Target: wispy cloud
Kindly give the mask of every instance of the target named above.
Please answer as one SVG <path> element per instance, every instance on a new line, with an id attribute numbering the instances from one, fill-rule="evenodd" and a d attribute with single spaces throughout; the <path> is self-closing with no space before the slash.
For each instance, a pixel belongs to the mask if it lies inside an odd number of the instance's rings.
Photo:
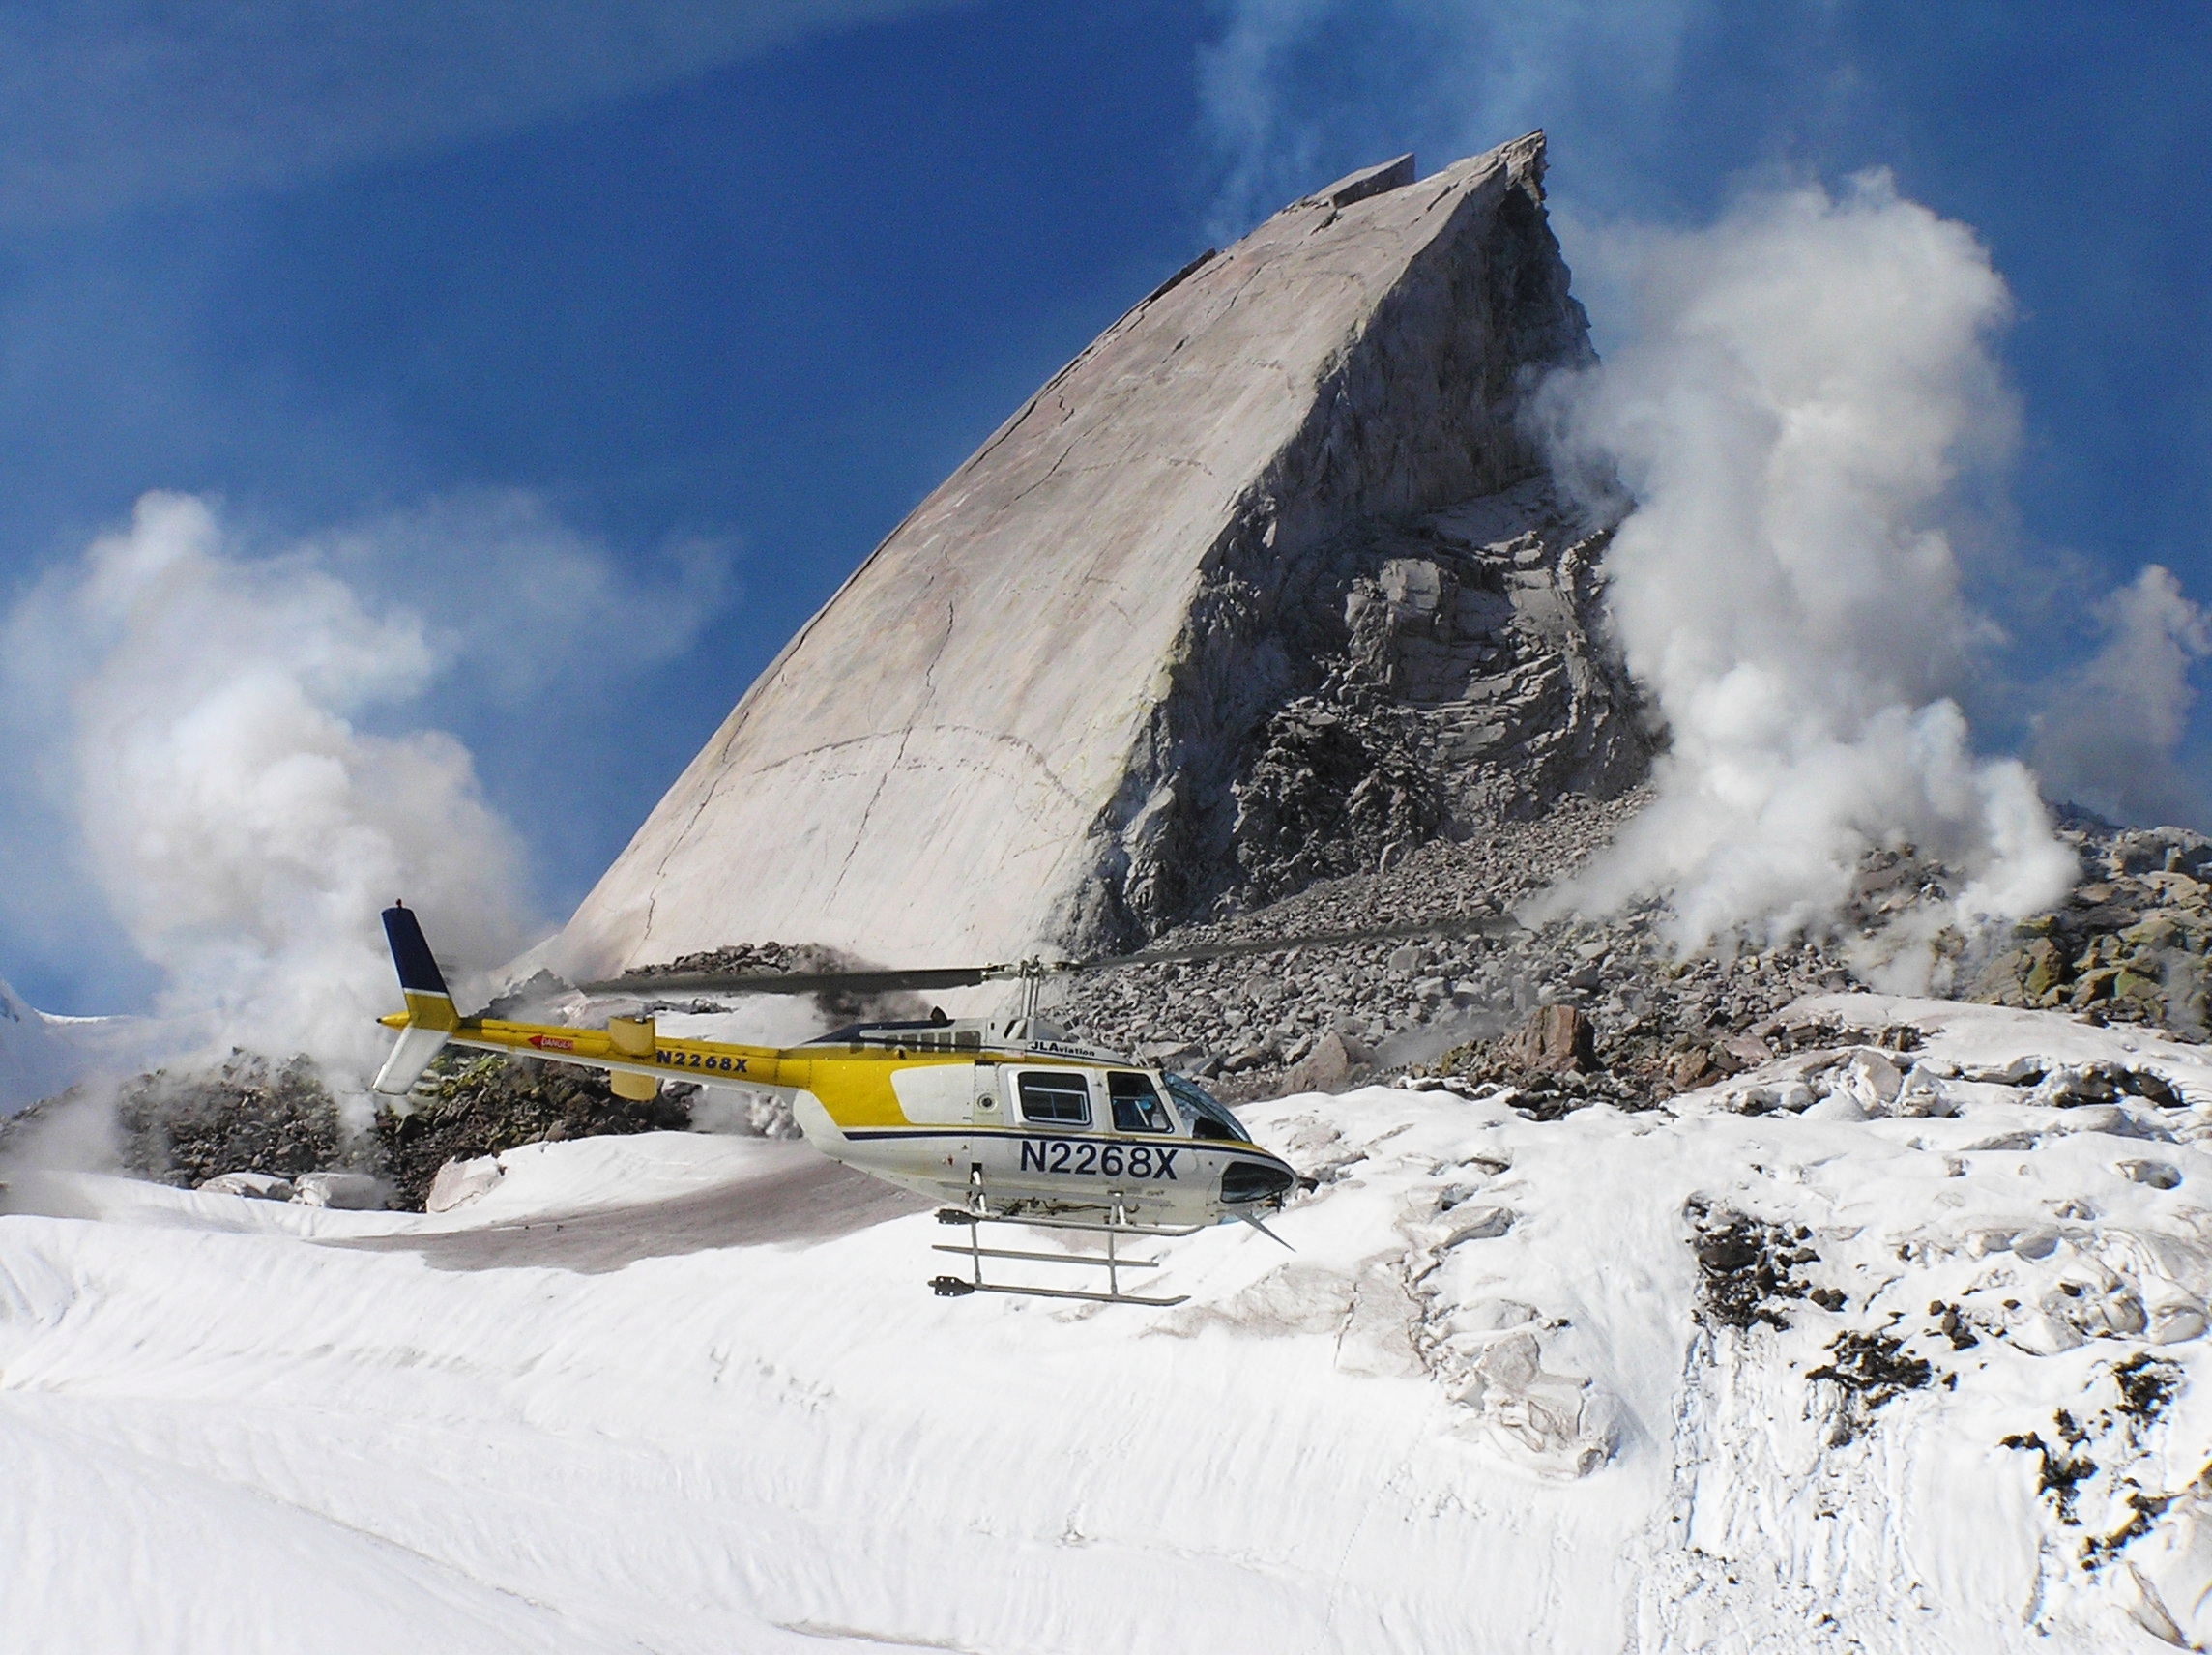
<path id="1" fill-rule="evenodd" d="M 73 218 L 240 186 L 280 186 L 337 167 L 517 126 L 602 99 L 649 90 L 807 35 L 963 3 L 957 0 L 454 0 L 361 5 L 349 0 L 50 0 L 0 9 L 0 220 L 20 223 Z"/>
<path id="2" fill-rule="evenodd" d="M 566 523 L 531 490 L 485 488 L 452 493 L 312 536 L 302 548 L 357 587 L 421 608 L 441 658 L 468 662 L 472 693 L 512 706 L 527 704 L 557 682 L 571 690 L 661 665 L 684 655 L 722 612 L 733 593 L 732 545 L 722 539 L 680 538 L 655 551 L 617 557 L 605 544 Z"/>

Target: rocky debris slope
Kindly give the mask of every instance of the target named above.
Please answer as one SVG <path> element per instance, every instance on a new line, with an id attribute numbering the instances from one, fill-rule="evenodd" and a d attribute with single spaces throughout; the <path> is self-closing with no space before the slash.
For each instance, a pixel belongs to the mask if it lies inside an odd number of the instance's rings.
<path id="1" fill-rule="evenodd" d="M 1590 1021 L 1597 1068 L 1560 1083 L 1583 1091 L 1644 1095 L 1686 1089 L 1748 1061 L 1729 1046 L 1801 996 L 1853 983 L 1841 947 L 1809 943 L 1734 958 L 1678 961 L 1661 937 L 1661 906 L 1651 902 L 1602 924 L 1575 920 L 1517 931 L 1510 913 L 1565 876 L 1607 842 L 1644 798 L 1634 792 L 1607 801 L 1569 797 L 1535 820 L 1499 822 L 1460 841 L 1431 841 L 1380 871 L 1328 882 L 1235 918 L 1175 931 L 1158 947 L 1331 934 L 1430 920 L 1470 925 L 1470 935 L 1299 947 L 1208 962 L 1120 969 L 1079 978 L 1054 1012 L 1078 1034 L 1214 1079 L 1228 1095 L 1256 1096 L 1307 1087 L 1341 1088 L 1363 1074 L 1438 1061 L 1449 1051 L 1470 1060 L 1480 1041 L 1506 1032 L 1541 1004 L 1573 1005 Z"/>
<path id="2" fill-rule="evenodd" d="M 1163 938 L 1159 947 L 1349 932 L 1429 919 L 1468 924 L 1466 936 L 1298 947 L 1191 964 L 1122 969 L 1077 979 L 1057 1012 L 1078 1034 L 1211 1078 L 1227 1095 L 1256 1097 L 1408 1069 L 1517 1085 L 1528 1108 L 1568 1109 L 1601 1097 L 1634 1108 L 1820 1045 L 1819 1031 L 1787 1025 L 1778 1014 L 1804 996 L 1872 985 L 1895 925 L 1951 895 L 1954 876 L 1904 848 L 1867 856 L 1848 910 L 1831 934 L 1731 955 L 1680 958 L 1666 938 L 1664 904 L 1650 900 L 1602 921 L 1567 919 L 1526 930 L 1499 922 L 1592 856 L 1643 800 L 1634 792 L 1607 801 L 1568 796 L 1536 820 L 1509 821 L 1395 857 L 1385 869 L 1317 884 L 1295 897 Z M 2009 938 L 1936 936 L 1937 980 L 1963 999 L 2073 1011 L 2092 1022 L 2143 1024 L 2182 1040 L 2204 1039 L 2212 932 L 2212 840 L 2181 828 L 2128 829 L 2075 817 L 2060 831 L 2080 856 L 2085 877 L 2063 907 L 2024 920 Z M 1562 1007 L 1548 1033 L 1529 1022 L 1544 1007 Z"/>
<path id="3" fill-rule="evenodd" d="M 319 1174 L 373 1174 L 375 1147 L 348 1129 L 316 1063 L 302 1054 L 278 1064 L 260 1055 L 236 1050 L 216 1067 L 159 1069 L 124 1084 L 109 1102 L 104 1094 L 75 1089 L 43 1100 L 0 1126 L 0 1158 L 99 1164 L 175 1188 L 195 1188 L 229 1176 L 256 1180 L 250 1192 L 290 1199 L 297 1179 Z"/>
<path id="4" fill-rule="evenodd" d="M 2112 1021 L 2149 1024 L 2199 1041 L 2212 1033 L 2212 838 L 2179 828 L 2125 829 L 2079 818 L 2062 829 L 2078 848 L 2088 875 L 2064 906 L 2021 923 L 2009 946 L 1982 971 L 1977 995 L 2007 1004 L 2073 1010 Z"/>
<path id="5" fill-rule="evenodd" d="M 1543 487 L 1544 461 L 1520 414 L 1547 368 L 1588 363 L 1587 327 L 1542 207 L 1543 138 L 1534 134 L 1416 181 L 1410 157 L 1338 182 L 1178 274 L 1083 351 L 900 525 L 754 685 L 580 908 L 552 956 L 572 981 L 772 936 L 847 948 L 892 966 L 1019 958 L 1048 946 L 1121 946 L 1198 912 L 1244 883 L 1274 890 L 1514 805 L 1518 777 L 1542 791 L 1565 776 L 1612 787 L 1636 767 L 1619 689 L 1587 643 L 1586 607 L 1605 523 L 1570 520 Z"/>

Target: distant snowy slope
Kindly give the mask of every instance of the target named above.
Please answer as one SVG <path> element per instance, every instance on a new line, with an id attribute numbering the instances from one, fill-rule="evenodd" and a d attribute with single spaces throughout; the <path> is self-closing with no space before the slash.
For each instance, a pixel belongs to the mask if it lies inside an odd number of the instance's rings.
<path id="1" fill-rule="evenodd" d="M 1843 1089 L 1807 1114 L 1732 1114 L 1716 1092 L 1640 1116 L 1595 1106 L 1549 1123 L 1448 1093 L 1378 1089 L 1253 1107 L 1245 1118 L 1319 1180 L 1275 1225 L 1295 1253 L 1237 1226 L 1161 1245 L 1160 1288 L 1192 1299 L 1164 1311 L 929 1295 L 945 1231 L 908 1202 L 782 1143 L 671 1134 L 529 1147 L 480 1201 L 440 1217 L 329 1212 L 75 1175 L 18 1181 L 0 1237 L 0 1582 L 9 1651 L 2147 1651 L 2212 1631 L 2196 1599 L 2212 1581 L 2212 1404 L 2202 1332 L 2212 1224 L 2212 1072 L 2202 1052 L 2044 1014 L 1859 999 L 1831 1014 L 1926 1028 L 1919 1062 L 1871 1119 Z M 2155 1067 L 2180 1098 L 2077 1107 L 1975 1073 L 2019 1056 Z"/>
<path id="2" fill-rule="evenodd" d="M 0 1117 L 11 1116 L 29 1104 L 59 1093 L 76 1082 L 98 1075 L 121 1076 L 144 1070 L 206 1040 L 209 1031 L 203 1020 L 188 1018 L 165 1019 L 134 1016 L 65 1017 L 40 1011 L 28 1004 L 4 981 L 0 981 Z"/>
<path id="3" fill-rule="evenodd" d="M 0 1116 L 11 1115 L 30 1103 L 61 1091 L 100 1061 L 105 1020 L 55 1018 L 32 1008 L 4 981 L 0 981 Z"/>

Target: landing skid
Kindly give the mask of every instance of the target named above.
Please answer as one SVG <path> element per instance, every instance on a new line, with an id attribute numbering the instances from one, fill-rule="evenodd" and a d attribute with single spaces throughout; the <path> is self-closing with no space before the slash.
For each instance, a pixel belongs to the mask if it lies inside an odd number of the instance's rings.
<path id="1" fill-rule="evenodd" d="M 999 1215 L 981 1210 L 941 1208 L 935 1216 L 945 1225 L 966 1224 L 971 1231 L 967 1245 L 934 1244 L 932 1250 L 969 1259 L 972 1276 L 940 1275 L 928 1284 L 941 1298 L 980 1292 L 1168 1308 L 1187 1301 L 1188 1295 L 1162 1297 L 1124 1292 L 1119 1279 L 1122 1271 L 1157 1268 L 1158 1260 L 1121 1257 L 1117 1246 L 1123 1235 L 1177 1237 L 1195 1234 L 1204 1226 L 1163 1227 L 1132 1223 L 1117 1202 L 1108 1220 L 1099 1221 L 1059 1217 Z M 979 1227 L 985 1223 L 1021 1225 L 1039 1229 L 1105 1234 L 1105 1253 L 1051 1253 L 982 1246 Z M 985 1259 L 1106 1268 L 1106 1292 L 990 1282 L 984 1279 Z"/>

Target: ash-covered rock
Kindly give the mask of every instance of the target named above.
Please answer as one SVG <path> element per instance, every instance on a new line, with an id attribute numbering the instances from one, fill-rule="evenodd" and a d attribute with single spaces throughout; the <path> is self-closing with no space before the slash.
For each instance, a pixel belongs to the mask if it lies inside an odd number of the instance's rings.
<path id="1" fill-rule="evenodd" d="M 601 1074 L 579 1066 L 492 1055 L 474 1057 L 449 1052 L 437 1060 L 412 1095 L 379 1110 L 374 1127 L 386 1171 L 395 1188 L 393 1205 L 420 1211 L 444 1163 L 478 1159 L 529 1143 L 685 1128 L 690 1124 L 691 1087 L 667 1087 L 655 1098 L 637 1101 L 615 1097 Z"/>
<path id="2" fill-rule="evenodd" d="M 35 1104 L 0 1124 L 0 1157 L 32 1144 L 71 1109 L 102 1110 L 99 1147 L 84 1163 L 180 1188 L 213 1187 L 221 1192 L 291 1198 L 293 1181 L 308 1175 L 333 1171 L 374 1176 L 379 1170 L 377 1146 L 370 1138 L 349 1130 L 315 1062 L 304 1054 L 278 1063 L 261 1055 L 235 1050 L 219 1065 L 206 1069 L 167 1068 L 141 1075 L 120 1087 L 110 1107 L 79 1088 Z"/>
<path id="3" fill-rule="evenodd" d="M 618 980 L 637 979 L 643 1015 L 662 1011 L 708 1014 L 728 1009 L 720 999 L 679 996 L 672 999 L 655 993 L 652 979 L 667 976 L 751 976 L 802 975 L 868 971 L 876 964 L 842 950 L 819 944 L 786 944 L 773 942 L 735 944 L 682 955 L 666 963 L 628 967 Z M 820 1014 L 833 1023 L 927 1016 L 928 1003 L 911 994 L 834 987 L 812 992 L 809 997 Z M 517 1002 L 528 997 L 518 990 Z"/>
<path id="4" fill-rule="evenodd" d="M 626 978 L 684 974 L 773 974 L 817 968 L 810 961 L 823 950 L 796 948 L 771 941 L 760 944 L 741 944 L 684 954 L 663 964 L 628 967 L 622 974 Z M 809 956 L 808 963 L 801 963 L 801 954 Z"/>
<path id="5" fill-rule="evenodd" d="M 1982 972 L 1974 995 L 1994 1002 L 2044 1009 L 2069 1009 L 2101 1021 L 2150 1024 L 2185 1040 L 2203 1041 L 2212 1031 L 2212 838 L 2179 828 L 2128 829 L 2075 816 L 2060 830 L 2081 857 L 2086 876 L 2062 906 L 2021 922 L 2008 944 Z"/>
<path id="6" fill-rule="evenodd" d="M 124 1086 L 115 1105 L 122 1168 L 135 1176 L 188 1189 L 226 1173 L 252 1172 L 289 1178 L 325 1168 L 370 1169 L 375 1147 L 346 1132 L 335 1104 L 313 1060 L 301 1054 L 278 1065 L 256 1054 L 234 1052 L 217 1071 L 200 1073 L 157 1071 Z"/>

